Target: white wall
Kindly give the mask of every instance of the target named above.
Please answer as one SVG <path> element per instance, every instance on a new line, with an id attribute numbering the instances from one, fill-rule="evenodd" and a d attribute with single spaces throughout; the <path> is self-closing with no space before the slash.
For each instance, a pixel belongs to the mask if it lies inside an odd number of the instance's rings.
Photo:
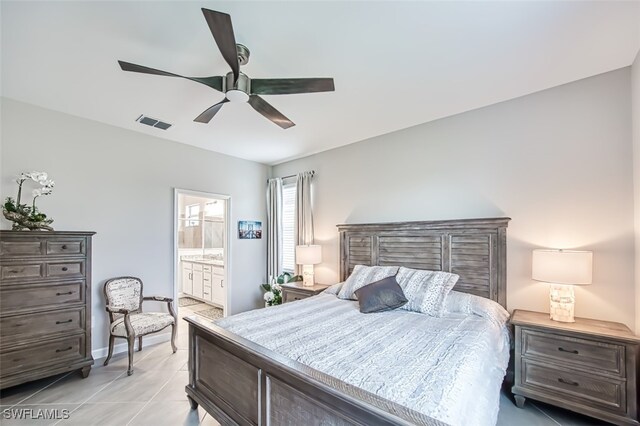
<path id="1" fill-rule="evenodd" d="M 323 247 L 323 264 L 316 268 L 318 282 L 334 282 L 338 279 L 339 249 L 336 224 L 350 223 L 508 216 L 512 218 L 508 231 L 508 307 L 548 311 L 548 286 L 531 280 L 531 250 L 536 247 L 578 248 L 594 250 L 594 285 L 577 288 L 576 315 L 623 322 L 632 328 L 635 324 L 634 271 L 634 226 L 630 94 L 630 69 L 626 68 L 498 104 L 378 137 L 276 166 L 272 175 L 281 176 L 312 169 L 317 171 L 314 191 L 316 238 Z"/>
<path id="2" fill-rule="evenodd" d="M 631 68 L 632 102 L 633 149 L 635 208 L 635 277 L 636 299 L 636 333 L 640 334 L 640 51 L 639 51 Z"/>
<path id="3" fill-rule="evenodd" d="M 38 202 L 38 207 L 56 221 L 52 225 L 59 230 L 95 230 L 93 260 L 93 313 L 94 317 L 93 346 L 96 350 L 105 346 L 108 333 L 102 288 L 106 279 L 122 275 L 140 276 L 144 281 L 146 294 L 171 296 L 173 292 L 173 241 L 174 187 L 185 189 L 231 195 L 232 225 L 240 219 L 265 220 L 265 183 L 269 170 L 268 166 L 208 151 L 2 98 L 1 197 L 15 196 L 16 186 L 13 180 L 20 172 L 33 170 L 46 171 L 56 182 L 54 193 Z M 266 245 L 264 240 L 238 240 L 235 236 L 231 238 L 230 314 L 259 307 L 262 296 L 259 285 L 265 278 Z M 2 218 L 3 230 L 11 226 Z M 159 308 L 150 304 L 146 309 Z"/>

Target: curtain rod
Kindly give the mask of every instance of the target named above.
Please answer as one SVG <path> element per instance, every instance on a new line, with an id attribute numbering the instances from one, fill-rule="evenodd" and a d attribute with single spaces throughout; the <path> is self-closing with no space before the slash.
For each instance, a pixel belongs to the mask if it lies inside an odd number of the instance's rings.
<path id="1" fill-rule="evenodd" d="M 294 175 L 290 175 L 279 178 L 283 180 L 285 179 L 289 179 L 295 177 L 297 177 L 297 174 L 292 174 Z M 315 170 L 311 170 L 310 173 L 311 171 L 312 176 L 315 175 Z"/>

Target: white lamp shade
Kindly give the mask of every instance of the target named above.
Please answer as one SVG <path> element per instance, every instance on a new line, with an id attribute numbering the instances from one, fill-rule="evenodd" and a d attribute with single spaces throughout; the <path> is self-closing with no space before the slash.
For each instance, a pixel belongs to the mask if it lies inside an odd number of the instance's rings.
<path id="1" fill-rule="evenodd" d="M 318 264 L 322 262 L 321 249 L 321 245 L 300 245 L 296 247 L 296 263 L 300 265 L 311 265 Z"/>
<path id="2" fill-rule="evenodd" d="M 556 250 L 544 249 L 538 249 L 533 251 L 532 262 L 532 279 L 539 281 L 557 284 L 580 285 L 587 285 L 592 283 L 592 263 L 593 253 L 589 251 Z"/>

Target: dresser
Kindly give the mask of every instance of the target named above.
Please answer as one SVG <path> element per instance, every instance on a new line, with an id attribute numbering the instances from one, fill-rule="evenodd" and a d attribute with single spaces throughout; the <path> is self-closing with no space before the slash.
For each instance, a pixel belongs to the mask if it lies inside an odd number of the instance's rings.
<path id="1" fill-rule="evenodd" d="M 286 283 L 281 285 L 282 290 L 283 294 L 283 303 L 292 302 L 290 301 L 300 300 L 316 295 L 320 293 L 330 286 L 326 285 L 320 284 L 315 284 L 314 286 L 308 287 L 303 286 L 301 282 L 293 282 L 291 283 Z"/>
<path id="2" fill-rule="evenodd" d="M 563 323 L 550 320 L 549 314 L 515 309 L 511 321 L 515 329 L 515 382 L 512 390 L 518 407 L 524 406 L 527 397 L 617 424 L 627 424 L 638 425 L 638 399 L 637 387 L 640 337 L 635 336 L 624 324 L 581 318 L 576 318 L 574 323 Z"/>
<path id="3" fill-rule="evenodd" d="M 91 244 L 92 232 L 0 231 L 0 389 L 68 371 L 81 370 L 83 377 L 87 377 L 93 362 L 91 351 Z"/>

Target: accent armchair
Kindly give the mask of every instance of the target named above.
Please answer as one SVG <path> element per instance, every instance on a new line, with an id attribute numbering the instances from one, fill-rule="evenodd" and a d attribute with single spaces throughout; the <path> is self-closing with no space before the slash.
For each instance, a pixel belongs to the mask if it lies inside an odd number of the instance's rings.
<path id="1" fill-rule="evenodd" d="M 107 303 L 106 310 L 109 314 L 110 322 L 109 351 L 103 365 L 107 366 L 113 354 L 115 338 L 125 338 L 128 343 L 128 375 L 133 374 L 133 355 L 135 338 L 138 337 L 138 350 L 142 351 L 142 337 L 146 335 L 164 330 L 168 326 L 172 327 L 171 343 L 174 354 L 177 350 L 175 342 L 177 318 L 172 306 L 173 299 L 159 296 L 143 297 L 143 282 L 137 277 L 119 277 L 108 280 L 104 286 L 104 292 Z M 142 303 L 149 300 L 154 301 L 167 302 L 169 313 L 157 312 L 142 313 Z"/>

